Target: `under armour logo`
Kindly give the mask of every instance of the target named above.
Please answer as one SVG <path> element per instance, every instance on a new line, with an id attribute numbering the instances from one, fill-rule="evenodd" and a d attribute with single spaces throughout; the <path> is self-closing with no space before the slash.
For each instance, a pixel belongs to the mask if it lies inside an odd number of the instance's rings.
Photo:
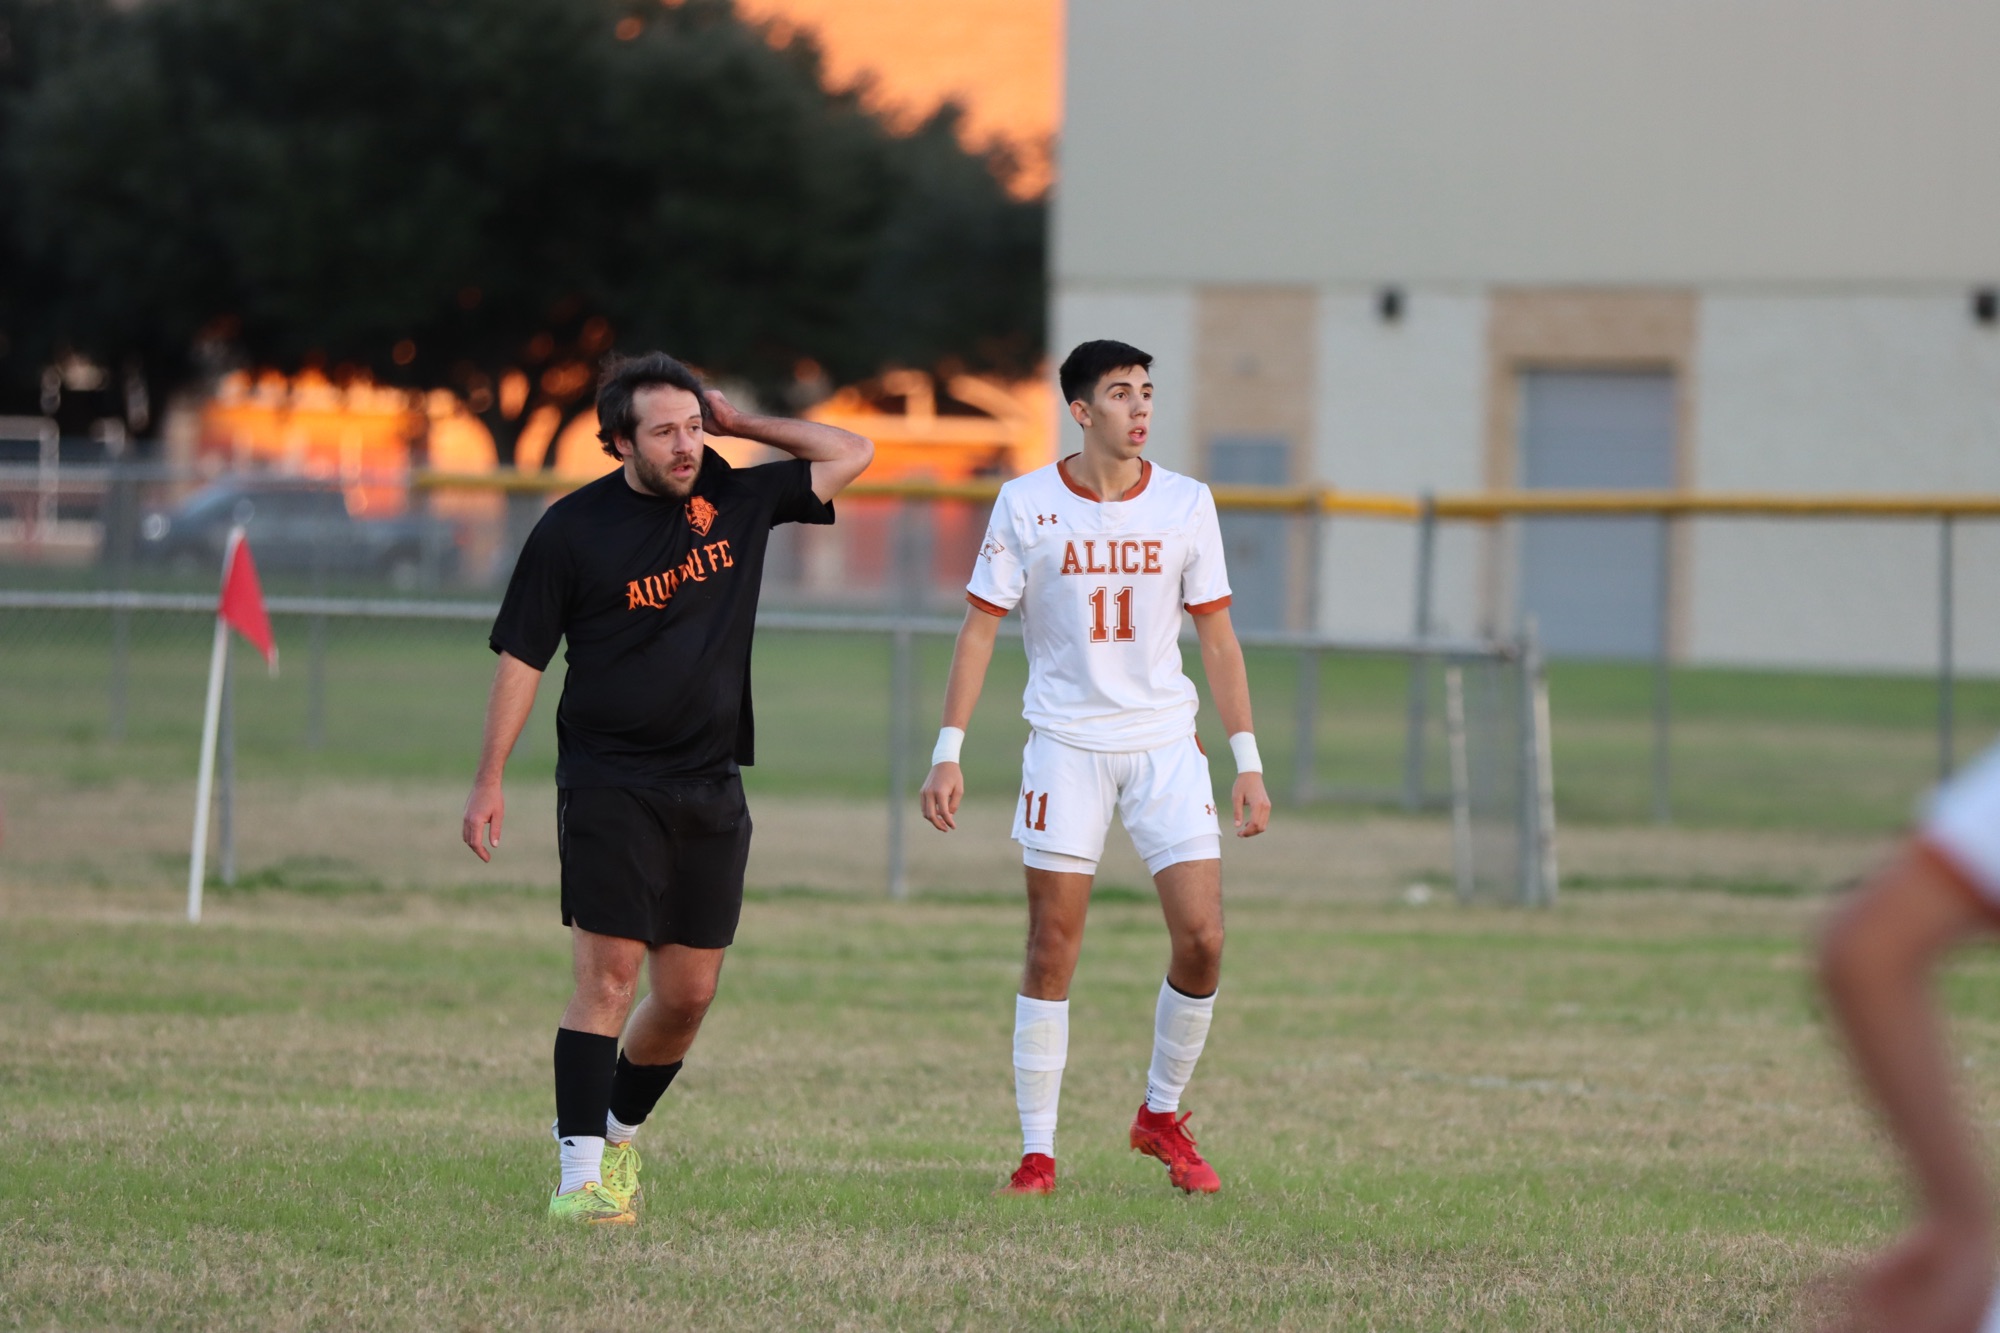
<path id="1" fill-rule="evenodd" d="M 1059 522 L 1059 514 L 1049 514 L 1045 515 L 1037 513 L 1036 518 L 1037 526 L 1048 525 L 1053 525 Z"/>
<path id="2" fill-rule="evenodd" d="M 1216 807 L 1211 803 L 1209 804 L 1205 804 L 1205 811 L 1208 815 L 1212 816 L 1216 815 Z"/>

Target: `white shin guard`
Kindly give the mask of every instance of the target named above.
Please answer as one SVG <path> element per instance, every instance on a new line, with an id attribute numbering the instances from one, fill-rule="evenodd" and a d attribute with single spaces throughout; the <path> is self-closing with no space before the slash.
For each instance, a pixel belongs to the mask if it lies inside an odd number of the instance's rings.
<path id="1" fill-rule="evenodd" d="M 1184 995 L 1163 980 L 1156 1006 L 1155 1036 L 1146 1097 L 1146 1107 L 1157 1113 L 1175 1112 L 1204 1047 L 1212 1019 L 1215 995 L 1197 998 Z"/>
<path id="2" fill-rule="evenodd" d="M 1041 1153 L 1053 1157 L 1062 1075 L 1066 1063 L 1068 1028 L 1068 1000 L 1048 1001 L 1017 995 L 1013 1056 L 1017 1102 L 1022 1128 L 1024 1154 Z"/>

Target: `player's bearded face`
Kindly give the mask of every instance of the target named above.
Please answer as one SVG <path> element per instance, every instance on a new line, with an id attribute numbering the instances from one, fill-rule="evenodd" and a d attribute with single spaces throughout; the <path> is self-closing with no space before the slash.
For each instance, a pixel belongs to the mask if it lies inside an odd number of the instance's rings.
<path id="1" fill-rule="evenodd" d="M 633 396 L 637 421 L 630 453 L 626 454 L 628 476 L 641 490 L 657 496 L 678 499 L 691 494 L 699 473 L 706 439 L 700 403 L 691 392 L 668 386 L 642 388 Z"/>

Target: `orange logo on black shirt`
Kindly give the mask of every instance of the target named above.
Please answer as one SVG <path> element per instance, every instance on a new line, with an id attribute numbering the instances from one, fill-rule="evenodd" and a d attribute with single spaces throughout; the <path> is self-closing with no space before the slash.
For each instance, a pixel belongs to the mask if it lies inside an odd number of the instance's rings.
<path id="1" fill-rule="evenodd" d="M 714 505 L 704 497 L 694 496 L 686 504 L 686 514 L 689 524 L 697 535 L 706 536 L 710 530 L 718 512 Z"/>
<path id="2" fill-rule="evenodd" d="M 705 582 L 712 573 L 735 567 L 729 541 L 724 540 L 694 548 L 679 565 L 663 572 L 627 582 L 628 611 L 641 608 L 663 609 L 681 585 L 687 582 Z M 708 505 L 708 521 L 712 521 L 715 511 Z"/>

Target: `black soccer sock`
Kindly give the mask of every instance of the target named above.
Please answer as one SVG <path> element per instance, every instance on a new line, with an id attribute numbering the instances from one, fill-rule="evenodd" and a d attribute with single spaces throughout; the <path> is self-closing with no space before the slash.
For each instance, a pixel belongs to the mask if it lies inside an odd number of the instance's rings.
<path id="1" fill-rule="evenodd" d="M 617 1057 L 615 1073 L 610 1089 L 609 1102 L 611 1114 L 622 1124 L 635 1127 L 643 1123 L 682 1068 L 682 1060 L 666 1065 L 635 1065 L 622 1051 Z"/>
<path id="2" fill-rule="evenodd" d="M 554 1072 L 559 1137 L 604 1137 L 617 1057 L 618 1038 L 558 1028 L 554 1050 Z"/>

